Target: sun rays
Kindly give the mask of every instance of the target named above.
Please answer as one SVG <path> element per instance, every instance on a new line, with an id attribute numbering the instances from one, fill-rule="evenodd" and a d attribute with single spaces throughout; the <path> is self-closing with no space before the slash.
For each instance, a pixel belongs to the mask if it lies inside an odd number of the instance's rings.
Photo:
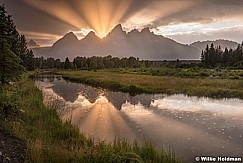
<path id="1" fill-rule="evenodd" d="M 74 1 L 70 2 L 62 0 L 58 1 L 41 1 L 25 0 L 25 2 L 34 7 L 68 24 L 80 29 L 84 27 L 93 29 L 97 34 L 98 36 L 103 37 L 110 31 L 110 29 L 120 22 L 120 20 L 124 15 L 129 7 L 131 0 L 124 0 L 118 1 L 104 0 L 100 1 L 98 0 L 94 0 Z M 72 5 L 69 4 L 72 3 Z"/>

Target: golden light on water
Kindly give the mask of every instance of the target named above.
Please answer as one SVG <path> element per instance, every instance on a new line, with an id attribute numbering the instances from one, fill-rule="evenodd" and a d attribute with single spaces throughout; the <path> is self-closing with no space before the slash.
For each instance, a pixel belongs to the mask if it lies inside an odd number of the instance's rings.
<path id="1" fill-rule="evenodd" d="M 31 0 L 25 0 L 27 3 L 40 10 L 73 26 L 80 29 L 84 27 L 94 29 L 98 36 L 103 37 L 117 24 L 127 11 L 132 0 L 122 0 L 118 1 L 114 0 L 88 0 L 72 1 L 72 5 L 69 4 L 68 1 L 61 0 L 57 1 L 43 1 L 39 0 L 37 1 Z M 75 9 L 72 7 L 75 6 Z"/>

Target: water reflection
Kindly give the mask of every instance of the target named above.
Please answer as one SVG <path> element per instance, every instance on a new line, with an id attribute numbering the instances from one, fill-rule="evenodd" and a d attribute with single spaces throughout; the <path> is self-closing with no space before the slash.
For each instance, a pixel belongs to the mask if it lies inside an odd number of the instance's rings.
<path id="1" fill-rule="evenodd" d="M 172 109 L 182 111 L 198 112 L 202 111 L 203 112 L 208 111 L 213 113 L 217 115 L 223 114 L 224 116 L 228 115 L 229 116 L 234 116 L 236 115 L 238 117 L 243 115 L 243 101 L 238 99 L 230 99 L 216 100 L 208 98 L 188 97 L 184 95 L 174 95 L 162 99 L 158 99 L 153 102 L 151 105 L 160 109 Z"/>
<path id="2" fill-rule="evenodd" d="M 134 96 L 130 96 L 130 95 L 126 93 L 118 92 L 105 91 L 104 95 L 105 95 L 108 100 L 116 107 L 114 108 L 121 110 L 123 104 L 127 102 L 129 102 L 134 105 L 137 105 L 139 103 L 143 104 L 144 106 L 149 107 L 153 101 L 154 97 L 154 95 L 144 94 Z"/>
<path id="3" fill-rule="evenodd" d="M 233 99 L 215 100 L 207 98 L 188 97 L 183 95 L 178 95 L 168 96 L 160 94 L 154 95 L 143 94 L 135 96 L 131 96 L 127 93 L 113 92 L 107 90 L 95 88 L 86 85 L 68 82 L 60 78 L 36 80 L 36 83 L 43 91 L 47 101 L 52 97 L 56 98 L 64 102 L 67 107 L 62 116 L 63 120 L 70 118 L 72 123 L 79 128 L 83 132 L 95 138 L 112 142 L 115 137 L 124 137 L 130 140 L 137 138 L 149 140 L 158 146 L 162 146 L 166 148 L 173 147 L 177 155 L 184 158 L 188 162 L 194 162 L 195 155 L 214 156 L 242 156 L 243 146 L 243 109 L 243 101 L 238 99 Z"/>

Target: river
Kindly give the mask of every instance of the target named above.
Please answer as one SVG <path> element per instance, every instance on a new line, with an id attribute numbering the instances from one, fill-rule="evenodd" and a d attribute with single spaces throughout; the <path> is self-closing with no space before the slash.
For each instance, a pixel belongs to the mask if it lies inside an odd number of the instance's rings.
<path id="1" fill-rule="evenodd" d="M 143 94 L 131 96 L 127 93 L 109 91 L 104 89 L 91 87 L 87 85 L 66 81 L 60 76 L 45 77 L 35 78 L 36 85 L 42 90 L 44 97 L 44 102 L 49 105 L 59 108 L 59 114 L 63 120 L 70 120 L 74 126 L 78 127 L 82 133 L 92 137 L 96 140 L 111 142 L 116 138 L 125 138 L 129 140 L 137 140 L 148 141 L 159 147 L 166 149 L 172 148 L 178 157 L 190 162 L 194 162 L 195 156 L 220 156 L 243 157 L 243 100 L 235 99 L 213 99 L 207 98 L 189 97 L 181 94 L 169 96 L 162 94 Z"/>

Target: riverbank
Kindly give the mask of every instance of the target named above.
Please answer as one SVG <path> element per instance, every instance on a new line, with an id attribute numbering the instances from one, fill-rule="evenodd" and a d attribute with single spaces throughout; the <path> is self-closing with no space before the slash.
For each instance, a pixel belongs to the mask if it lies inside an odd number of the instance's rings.
<path id="1" fill-rule="evenodd" d="M 4 128 L 2 124 L 3 123 L 0 119 L 0 161 L 1 163 L 16 162 L 24 162 L 25 158 L 26 150 L 26 143 L 22 140 L 17 137 L 16 137 L 11 134 Z"/>
<path id="2" fill-rule="evenodd" d="M 122 71 L 97 70 L 93 71 L 81 70 L 77 71 L 69 70 L 64 71 L 58 71 L 59 74 L 63 75 L 64 78 L 72 81 L 84 83 L 92 86 L 106 88 L 115 91 L 129 92 L 130 94 L 145 93 L 153 93 L 176 94 L 185 94 L 191 96 L 205 97 L 218 98 L 238 98 L 243 99 L 243 79 L 229 79 L 207 78 L 197 77 L 190 78 L 170 76 L 156 76 L 145 74 L 127 72 L 125 73 Z"/>
<path id="3" fill-rule="evenodd" d="M 28 74 L 25 74 L 20 81 L 9 87 L 9 92 L 15 92 L 18 97 L 17 114 L 15 114 L 13 118 L 4 121 L 4 127 L 9 130 L 11 134 L 19 138 L 25 142 L 27 147 L 26 154 L 26 160 L 29 162 L 178 162 L 174 153 L 156 149 L 155 147 L 148 143 L 140 144 L 136 142 L 131 143 L 126 140 L 117 140 L 110 144 L 103 142 L 95 142 L 90 138 L 85 137 L 83 134 L 80 134 L 79 129 L 72 126 L 70 122 L 62 122 L 57 113 L 53 108 L 47 108 L 43 103 L 43 99 L 41 91 L 34 85 L 34 82 L 28 79 Z"/>

